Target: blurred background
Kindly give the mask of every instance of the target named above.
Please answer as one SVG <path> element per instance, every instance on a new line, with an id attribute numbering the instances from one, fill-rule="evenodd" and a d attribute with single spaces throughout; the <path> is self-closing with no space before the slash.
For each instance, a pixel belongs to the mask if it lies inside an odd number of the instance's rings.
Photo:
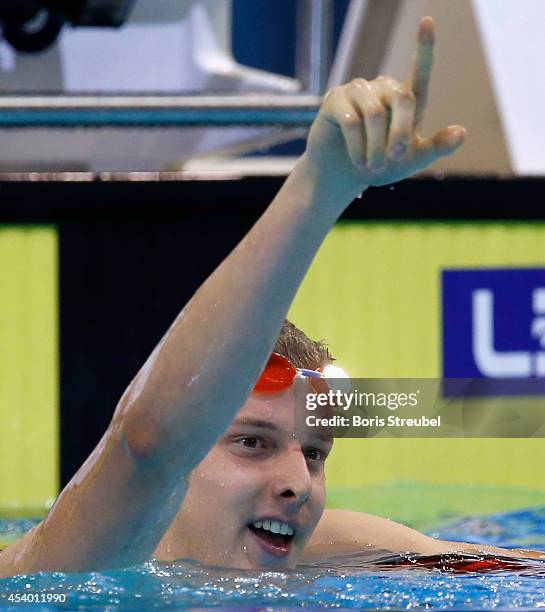
<path id="1" fill-rule="evenodd" d="M 353 377 L 540 377 L 545 283 L 545 126 L 539 110 L 545 87 L 545 43 L 541 34 L 545 5 L 537 0 L 268 0 L 27 0 L 5 2 L 0 10 L 0 288 L 0 515 L 37 516 L 44 513 L 102 436 L 122 392 L 185 302 L 264 210 L 303 150 L 306 133 L 327 89 L 359 75 L 371 79 L 382 72 L 403 80 L 409 66 L 419 19 L 428 14 L 436 18 L 439 41 L 424 134 L 456 122 L 469 128 L 467 143 L 454 157 L 439 161 L 422 176 L 389 188 L 371 190 L 352 205 L 327 239 L 293 305 L 289 316 L 311 336 L 328 340 L 335 355 Z M 545 448 L 538 437 L 526 439 L 396 439 L 338 440 L 328 468 L 329 505 L 375 512 L 419 526 L 446 517 L 541 505 L 545 486 L 542 470 Z M 476 310 L 475 294 L 485 290 L 488 308 Z"/>

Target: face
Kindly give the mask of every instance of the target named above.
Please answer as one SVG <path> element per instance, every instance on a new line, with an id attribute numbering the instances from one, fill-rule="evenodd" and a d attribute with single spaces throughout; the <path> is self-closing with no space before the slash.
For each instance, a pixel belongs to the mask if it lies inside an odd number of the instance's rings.
<path id="1" fill-rule="evenodd" d="M 183 554 L 176 555 L 195 559 L 206 564 L 245 568 L 293 568 L 322 514 L 325 503 L 325 484 L 324 463 L 333 442 L 306 428 L 296 427 L 305 411 L 304 395 L 308 388 L 305 380 L 297 380 L 289 390 L 272 394 L 252 394 L 227 431 L 192 474 L 184 502 L 173 524 L 173 536 L 181 545 Z"/>

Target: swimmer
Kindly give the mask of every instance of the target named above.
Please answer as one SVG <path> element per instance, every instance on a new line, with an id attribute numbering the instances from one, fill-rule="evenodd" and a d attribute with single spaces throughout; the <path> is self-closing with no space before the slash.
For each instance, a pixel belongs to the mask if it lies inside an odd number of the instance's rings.
<path id="1" fill-rule="evenodd" d="M 266 212 L 186 305 L 121 398 L 108 429 L 96 448 L 59 496 L 45 520 L 0 554 L 0 576 L 47 571 L 79 572 L 129 566 L 155 558 L 167 561 L 187 557 L 206 564 L 238 568 L 289 569 L 319 551 L 335 553 L 375 546 L 382 549 L 426 555 L 480 551 L 477 546 L 438 541 L 380 517 L 340 510 L 325 510 L 325 462 L 333 441 L 311 433 L 295 434 L 294 416 L 309 379 L 297 375 L 279 388 L 253 391 L 257 380 L 270 381 L 266 365 L 274 349 L 297 366 L 315 370 L 332 361 L 327 350 L 284 321 L 287 310 L 317 250 L 344 209 L 368 187 L 388 185 L 415 174 L 439 158 L 453 153 L 464 141 L 464 127 L 448 126 L 428 139 L 418 133 L 425 111 L 436 32 L 432 18 L 422 19 L 413 64 L 405 83 L 383 76 L 371 81 L 358 79 L 328 92 L 309 134 L 306 150 Z M 521 554 L 487 548 L 488 553 Z"/>

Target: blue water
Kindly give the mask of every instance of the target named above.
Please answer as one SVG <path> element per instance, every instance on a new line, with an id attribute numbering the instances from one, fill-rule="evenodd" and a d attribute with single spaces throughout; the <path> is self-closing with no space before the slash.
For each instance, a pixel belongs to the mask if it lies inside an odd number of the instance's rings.
<path id="1" fill-rule="evenodd" d="M 80 574 L 44 573 L 29 576 L 25 575 L 0 580 L 0 605 L 8 605 L 7 597 L 12 593 L 46 596 L 66 594 L 68 603 L 55 606 L 36 603 L 27 604 L 30 610 L 105 609 L 112 610 L 145 610 L 221 606 L 262 608 L 267 607 L 318 607 L 385 609 L 471 609 L 532 608 L 545 607 L 545 565 L 535 561 L 532 567 L 522 567 L 517 571 L 500 571 L 483 574 L 474 573 L 454 574 L 436 569 L 379 569 L 374 565 L 382 554 L 375 551 L 334 557 L 287 572 L 264 572 L 233 570 L 204 567 L 192 562 L 161 563 L 153 561 L 128 569 Z M 545 551 L 545 508 L 479 517 L 466 518 L 440 525 L 428 533 L 442 539 L 476 542 L 508 547 L 522 547 Z M 29 528 L 31 523 L 0 521 L 0 536 Z M 18 610 L 27 608 L 19 603 L 8 609 Z"/>

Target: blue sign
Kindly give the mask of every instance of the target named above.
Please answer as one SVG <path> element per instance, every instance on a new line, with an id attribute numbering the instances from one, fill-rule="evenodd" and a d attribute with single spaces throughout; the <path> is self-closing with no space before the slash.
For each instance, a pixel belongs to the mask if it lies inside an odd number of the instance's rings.
<path id="1" fill-rule="evenodd" d="M 446 270 L 442 271 L 443 378 L 475 378 L 502 379 L 545 378 L 545 268 L 513 269 L 470 269 Z"/>

